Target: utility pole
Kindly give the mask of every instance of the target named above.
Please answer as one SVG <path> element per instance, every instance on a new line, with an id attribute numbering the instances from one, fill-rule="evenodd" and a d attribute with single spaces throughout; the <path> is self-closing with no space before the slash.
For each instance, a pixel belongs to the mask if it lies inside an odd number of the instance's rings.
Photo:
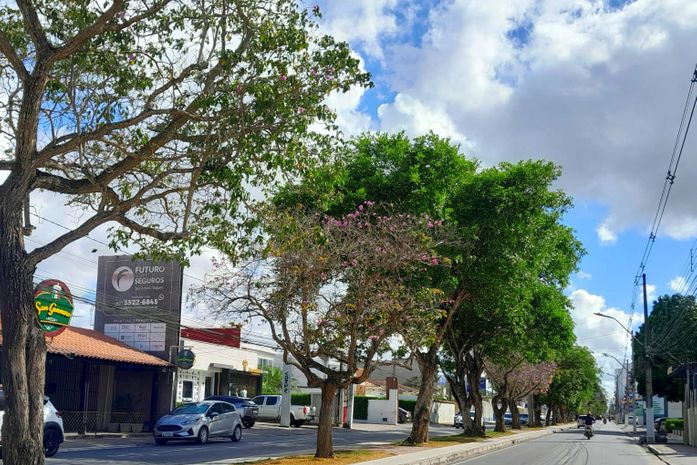
<path id="1" fill-rule="evenodd" d="M 652 386 L 652 371 L 649 341 L 649 322 L 646 281 L 646 274 L 642 273 L 643 287 L 644 315 L 644 342 L 645 364 L 646 390 L 646 398 L 645 402 L 646 408 L 645 412 L 646 426 L 646 443 L 655 443 L 655 439 L 652 398 L 653 397 Z"/>

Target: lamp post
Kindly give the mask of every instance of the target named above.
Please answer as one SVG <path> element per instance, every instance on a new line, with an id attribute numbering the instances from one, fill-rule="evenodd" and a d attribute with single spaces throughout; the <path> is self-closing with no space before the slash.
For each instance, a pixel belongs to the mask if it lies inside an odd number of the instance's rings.
<path id="1" fill-rule="evenodd" d="M 635 404 L 636 402 L 636 398 L 634 390 L 634 384 L 633 380 L 630 384 L 630 379 L 629 374 L 630 372 L 628 359 L 624 363 L 614 356 L 607 353 L 602 353 L 603 356 L 614 359 L 622 368 L 626 372 L 625 387 L 625 398 L 629 394 L 631 394 L 632 402 Z M 633 419 L 633 432 L 636 433 L 636 420 L 637 422 L 636 413 L 636 405 L 635 405 Z M 623 413 L 626 420 L 626 408 L 623 400 Z"/>
<path id="2" fill-rule="evenodd" d="M 642 275 L 643 281 L 644 327 L 644 342 L 638 340 L 629 329 L 613 316 L 607 315 L 596 311 L 594 315 L 614 320 L 617 323 L 631 336 L 634 341 L 643 346 L 645 355 L 646 375 L 645 417 L 646 421 L 646 442 L 651 443 L 655 442 L 655 433 L 653 419 L 653 411 L 652 398 L 653 394 L 652 383 L 652 370 L 648 344 L 648 335 L 649 331 L 648 312 L 646 285 L 646 274 Z M 636 421 L 636 410 L 635 412 L 635 423 Z"/>

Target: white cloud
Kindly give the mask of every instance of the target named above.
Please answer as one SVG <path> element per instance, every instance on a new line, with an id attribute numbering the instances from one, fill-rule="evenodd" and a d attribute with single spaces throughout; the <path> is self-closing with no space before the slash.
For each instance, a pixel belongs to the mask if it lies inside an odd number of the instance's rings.
<path id="1" fill-rule="evenodd" d="M 576 273 L 576 275 L 579 279 L 586 280 L 593 278 L 591 274 L 581 270 Z"/>
<path id="2" fill-rule="evenodd" d="M 629 335 L 620 325 L 617 321 L 594 314 L 601 313 L 614 318 L 626 327 L 629 323 L 630 315 L 619 308 L 607 307 L 605 300 L 602 296 L 593 294 L 584 289 L 576 289 L 569 295 L 572 303 L 572 309 L 571 313 L 575 323 L 575 332 L 578 344 L 589 348 L 595 354 L 598 365 L 604 371 L 603 384 L 610 392 L 614 392 L 614 381 L 611 375 L 619 366 L 617 362 L 611 358 L 601 355 L 604 353 L 613 356 L 621 361 L 631 354 L 631 347 L 629 343 Z M 636 313 L 633 319 L 633 325 L 641 324 L 643 320 L 642 314 Z"/>
<path id="3" fill-rule="evenodd" d="M 611 230 L 607 223 L 603 223 L 598 226 L 596 230 L 599 240 L 604 244 L 612 244 L 616 243 L 618 237 L 616 233 Z"/>
<path id="4" fill-rule="evenodd" d="M 687 283 L 686 279 L 682 276 L 677 276 L 670 280 L 669 285 L 671 289 L 675 292 L 684 292 L 687 288 Z"/>
<path id="5" fill-rule="evenodd" d="M 602 0 L 500 0 L 493 2 L 454 0 L 432 8 L 426 18 L 426 32 L 416 40 L 395 44 L 400 29 L 408 30 L 411 24 L 394 13 L 398 8 L 413 2 L 389 0 L 328 3 L 326 25 L 332 32 L 360 47 L 366 55 L 380 57 L 384 72 L 379 75 L 395 93 L 394 99 L 379 108 L 381 130 L 405 129 L 409 134 L 420 134 L 430 129 L 465 143 L 486 166 L 500 161 L 544 157 L 561 165 L 564 173 L 559 186 L 579 198 L 597 201 L 610 207 L 608 218 L 598 231 L 601 242 L 610 243 L 627 227 L 644 227 L 652 220 L 694 63 L 691 48 L 697 27 L 697 4 L 688 0 L 638 0 L 618 9 L 608 9 Z M 697 171 L 697 158 L 683 157 L 661 233 L 680 238 L 697 235 L 697 217 L 692 200 L 697 194 L 697 184 L 685 182 L 687 173 Z M 522 26 L 530 31 L 526 40 L 513 39 L 509 32 Z M 690 138 L 685 149 L 689 154 L 696 147 Z"/>

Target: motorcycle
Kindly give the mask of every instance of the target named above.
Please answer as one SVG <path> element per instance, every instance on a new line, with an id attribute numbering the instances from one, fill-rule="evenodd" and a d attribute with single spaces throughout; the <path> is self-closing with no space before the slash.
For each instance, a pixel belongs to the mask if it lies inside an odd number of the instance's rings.
<path id="1" fill-rule="evenodd" d="M 585 429 L 584 434 L 589 441 L 594 434 L 593 433 L 592 426 L 588 425 L 586 425 Z"/>
<path id="2" fill-rule="evenodd" d="M 603 418 L 603 424 L 607 424 L 607 419 L 605 418 Z"/>

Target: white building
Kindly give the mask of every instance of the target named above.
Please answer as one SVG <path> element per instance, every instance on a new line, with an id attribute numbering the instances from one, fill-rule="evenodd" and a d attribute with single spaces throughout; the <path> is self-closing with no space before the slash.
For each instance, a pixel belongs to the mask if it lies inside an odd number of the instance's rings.
<path id="1" fill-rule="evenodd" d="M 194 365 L 189 369 L 178 369 L 177 376 L 176 402 L 198 401 L 212 395 L 238 395 L 244 397 L 253 397 L 261 392 L 262 371 L 265 366 L 275 366 L 276 349 L 258 345 L 241 342 L 239 326 L 231 328 L 211 328 L 181 329 L 180 344 L 184 347 L 191 349 L 195 356 Z"/>

